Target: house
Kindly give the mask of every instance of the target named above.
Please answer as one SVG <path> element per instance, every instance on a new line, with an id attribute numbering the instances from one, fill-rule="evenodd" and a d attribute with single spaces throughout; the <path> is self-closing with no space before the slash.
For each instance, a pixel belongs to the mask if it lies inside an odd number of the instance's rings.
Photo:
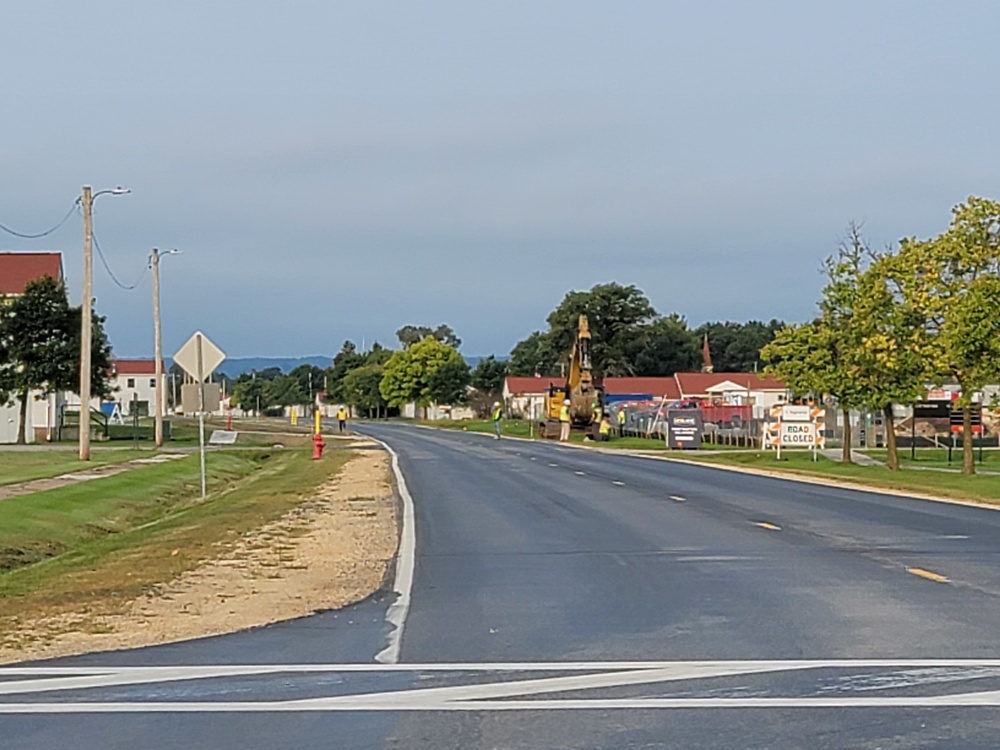
<path id="1" fill-rule="evenodd" d="M 132 416 L 136 410 L 140 416 L 150 416 L 154 414 L 156 388 L 155 359 L 114 359 L 112 365 L 111 383 L 113 392 L 112 399 L 122 417 Z M 161 386 L 166 396 L 166 367 L 161 362 Z"/>
<path id="2" fill-rule="evenodd" d="M 56 280 L 64 280 L 61 252 L 0 252 L 0 304 L 23 293 L 28 283 L 48 276 Z M 60 411 L 64 403 L 64 394 L 59 393 L 49 394 L 33 391 L 29 395 L 25 434 L 25 441 L 32 442 L 52 440 Z M 0 404 L 0 443 L 11 443 L 16 442 L 20 424 L 20 402 L 9 405 Z"/>
<path id="3" fill-rule="evenodd" d="M 550 385 L 559 385 L 565 378 L 536 376 L 532 377 L 518 376 L 506 376 L 502 391 L 502 401 L 510 415 L 521 415 L 525 418 L 536 420 L 544 418 L 547 393 Z"/>

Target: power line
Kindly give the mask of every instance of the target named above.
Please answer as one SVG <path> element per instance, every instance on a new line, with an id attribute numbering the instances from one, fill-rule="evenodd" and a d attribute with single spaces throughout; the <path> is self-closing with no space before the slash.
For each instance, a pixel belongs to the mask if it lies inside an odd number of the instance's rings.
<path id="1" fill-rule="evenodd" d="M 53 233 L 63 226 L 77 208 L 78 201 L 75 201 L 73 205 L 59 223 L 44 232 L 35 234 L 21 233 L 13 230 L 0 223 L 0 230 L 16 237 L 27 239 L 40 239 Z"/>
<path id="2" fill-rule="evenodd" d="M 121 282 L 113 272 L 104 255 L 96 235 L 92 232 L 93 243 L 97 251 L 103 266 L 114 283 L 121 288 L 125 290 L 135 290 L 139 284 L 143 279 L 148 268 L 148 264 L 144 265 L 142 270 L 133 284 L 127 285 Z"/>

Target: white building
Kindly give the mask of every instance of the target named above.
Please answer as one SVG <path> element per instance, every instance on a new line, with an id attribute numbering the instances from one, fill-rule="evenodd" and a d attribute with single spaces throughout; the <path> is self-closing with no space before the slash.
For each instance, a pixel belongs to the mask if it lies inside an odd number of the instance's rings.
<path id="1" fill-rule="evenodd" d="M 58 281 L 64 280 L 61 252 L 0 252 L 0 304 L 22 294 L 29 282 L 48 276 Z M 64 403 L 63 394 L 30 391 L 26 414 L 25 439 L 27 443 L 47 441 L 53 438 L 60 410 Z M 20 423 L 20 401 L 16 400 L 11 404 L 0 403 L 0 443 L 16 443 Z"/>
<path id="2" fill-rule="evenodd" d="M 140 416 L 152 416 L 155 409 L 156 380 L 154 359 L 115 359 L 112 364 L 111 382 L 113 391 L 112 399 L 123 417 L 131 416 L 136 409 Z M 166 367 L 161 365 L 161 385 L 166 399 Z M 164 401 L 164 412 L 166 412 L 166 401 Z"/>

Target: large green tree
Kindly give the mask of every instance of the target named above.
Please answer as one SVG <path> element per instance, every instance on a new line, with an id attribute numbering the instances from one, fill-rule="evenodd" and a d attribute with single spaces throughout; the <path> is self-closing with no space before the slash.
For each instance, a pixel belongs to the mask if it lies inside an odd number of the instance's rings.
<path id="1" fill-rule="evenodd" d="M 569 356 L 577 337 L 579 315 L 587 315 L 591 336 L 591 357 L 594 374 L 599 377 L 605 375 L 630 375 L 635 373 L 632 343 L 643 327 L 657 319 L 657 313 L 643 293 L 633 285 L 625 286 L 613 282 L 597 285 L 588 291 L 570 291 L 547 319 L 549 326 L 548 336 L 551 347 L 565 361 Z"/>
<path id="2" fill-rule="evenodd" d="M 637 330 L 631 342 L 626 348 L 631 366 L 631 373 L 637 376 L 663 376 L 696 369 L 700 361 L 699 340 L 687 326 L 686 321 L 675 313 L 657 319 Z"/>
<path id="3" fill-rule="evenodd" d="M 428 380 L 428 393 L 432 402 L 440 404 L 457 405 L 466 403 L 471 376 L 470 366 L 460 357 L 456 359 L 450 359 L 441 364 L 430 376 Z"/>
<path id="4" fill-rule="evenodd" d="M 556 375 L 559 371 L 558 362 L 559 356 L 553 348 L 550 336 L 540 331 L 535 331 L 526 338 L 515 345 L 510 354 L 509 367 L 509 374 L 521 376 L 546 375 Z"/>
<path id="5" fill-rule="evenodd" d="M 380 386 L 380 390 L 387 403 L 392 406 L 401 406 L 412 401 L 422 408 L 427 408 L 433 399 L 431 380 L 437 370 L 447 363 L 465 363 L 460 354 L 452 347 L 429 336 L 406 349 L 394 352 L 384 366 L 384 373 Z"/>
<path id="6" fill-rule="evenodd" d="M 47 276 L 28 283 L 23 294 L 0 306 L 0 403 L 19 401 L 20 415 L 17 442 L 23 444 L 26 440 L 27 411 L 31 390 L 46 393 L 65 390 L 74 391 L 78 385 L 81 360 L 81 307 L 70 307 L 64 284 Z M 95 396 L 106 397 L 110 395 L 111 348 L 103 327 L 104 318 L 93 314 L 92 321 L 91 376 L 92 392 Z"/>
<path id="7" fill-rule="evenodd" d="M 934 239 L 922 241 L 911 239 L 903 242 L 894 265 L 894 277 L 906 305 L 920 321 L 919 353 L 928 380 L 939 384 L 950 381 L 960 384 L 961 394 L 958 405 L 964 408 L 962 473 L 975 473 L 970 408 L 974 394 L 987 384 L 1000 379 L 1000 327 L 996 313 L 1000 306 L 1000 202 L 972 196 L 967 201 L 954 208 L 949 229 Z"/>
<path id="8" fill-rule="evenodd" d="M 388 405 L 380 390 L 380 386 L 384 373 L 384 368 L 382 364 L 373 363 L 364 365 L 352 370 L 344 377 L 343 384 L 344 401 L 356 409 L 364 412 L 370 417 L 379 417 Z"/>

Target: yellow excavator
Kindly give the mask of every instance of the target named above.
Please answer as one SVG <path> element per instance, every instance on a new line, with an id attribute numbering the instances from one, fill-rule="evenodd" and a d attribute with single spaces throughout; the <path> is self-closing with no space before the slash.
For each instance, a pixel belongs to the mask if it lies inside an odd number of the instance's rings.
<path id="1" fill-rule="evenodd" d="M 591 431 L 594 424 L 595 411 L 604 409 L 604 396 L 603 389 L 594 383 L 591 371 L 591 337 L 587 316 L 579 315 L 577 338 L 571 353 L 568 373 L 564 386 L 550 385 L 546 397 L 546 408 L 545 419 L 540 424 L 540 434 L 546 438 L 558 438 L 560 430 L 560 413 L 565 401 L 569 400 L 569 412 L 572 428 Z"/>

